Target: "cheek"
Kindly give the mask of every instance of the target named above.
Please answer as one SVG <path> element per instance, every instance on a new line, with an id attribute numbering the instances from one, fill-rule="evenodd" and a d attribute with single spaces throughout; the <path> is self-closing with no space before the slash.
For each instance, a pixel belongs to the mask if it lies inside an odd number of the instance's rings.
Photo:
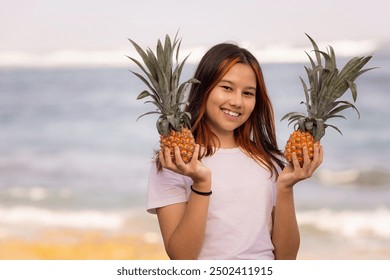
<path id="1" fill-rule="evenodd" d="M 247 110 L 245 111 L 249 114 L 247 115 L 251 115 L 251 114 L 255 108 L 256 102 L 255 100 L 248 100 L 247 104 L 246 105 Z"/>
<path id="2" fill-rule="evenodd" d="M 214 116 L 217 108 L 218 108 L 214 103 L 213 101 L 209 99 L 206 105 L 205 116 L 206 118 L 210 118 L 210 116 Z"/>
<path id="3" fill-rule="evenodd" d="M 208 98 L 206 105 L 206 115 L 208 111 L 209 112 L 217 110 L 219 110 L 220 105 L 224 102 L 224 98 L 223 94 L 218 91 L 219 90 L 215 90 L 211 92 Z"/>

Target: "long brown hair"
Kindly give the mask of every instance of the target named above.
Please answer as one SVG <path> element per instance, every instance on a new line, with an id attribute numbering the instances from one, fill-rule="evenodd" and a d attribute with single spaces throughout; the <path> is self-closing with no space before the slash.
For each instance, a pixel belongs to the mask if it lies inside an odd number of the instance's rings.
<path id="1" fill-rule="evenodd" d="M 215 152 L 215 148 L 219 146 L 218 139 L 206 124 L 204 116 L 206 109 L 206 104 L 210 93 L 228 71 L 237 63 L 242 63 L 250 66 L 253 70 L 256 76 L 256 102 L 255 107 L 248 120 L 234 131 L 235 139 L 238 145 L 248 153 L 251 157 L 265 165 L 269 169 L 271 174 L 278 174 L 276 165 L 283 169 L 284 164 L 281 158 L 282 153 L 278 148 L 276 139 L 273 109 L 266 88 L 261 68 L 257 60 L 249 51 L 234 44 L 223 43 L 214 46 L 205 54 L 201 60 L 195 73 L 194 78 L 198 79 L 201 83 L 192 85 L 189 95 L 187 110 L 192 115 L 192 131 L 194 135 L 196 143 L 206 147 L 202 156 L 210 156 Z"/>

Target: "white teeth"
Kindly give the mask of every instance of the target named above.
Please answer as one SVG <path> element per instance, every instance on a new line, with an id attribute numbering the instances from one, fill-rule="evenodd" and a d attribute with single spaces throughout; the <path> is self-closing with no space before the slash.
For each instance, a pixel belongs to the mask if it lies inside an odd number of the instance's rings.
<path id="1" fill-rule="evenodd" d="M 227 110 L 223 110 L 224 113 L 234 117 L 238 117 L 239 115 L 239 113 L 234 112 Z"/>

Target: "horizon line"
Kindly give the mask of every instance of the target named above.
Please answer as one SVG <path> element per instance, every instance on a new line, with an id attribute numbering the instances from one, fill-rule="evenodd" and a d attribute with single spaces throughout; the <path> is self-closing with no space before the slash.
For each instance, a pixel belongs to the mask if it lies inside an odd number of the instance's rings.
<path id="1" fill-rule="evenodd" d="M 0 67 L 15 68 L 31 67 L 38 68 L 67 67 L 124 67 L 135 66 L 135 64 L 126 57 L 129 56 L 139 58 L 135 50 L 130 46 L 127 48 L 122 48 L 115 50 L 89 50 L 64 49 L 43 53 L 16 51 L 0 51 Z M 249 43 L 245 42 L 237 45 L 247 49 L 259 60 L 260 64 L 285 63 L 302 63 L 307 61 L 306 51 L 309 55 L 313 48 L 310 44 L 308 48 L 290 46 L 289 44 L 270 45 L 260 48 L 256 48 Z M 327 45 L 318 43 L 320 50 L 326 50 L 331 46 L 334 48 L 337 58 L 371 55 L 375 52 L 382 51 L 381 45 L 376 42 L 367 40 L 359 41 L 337 41 Z M 189 54 L 187 64 L 197 64 L 208 48 L 200 46 L 190 48 L 188 47 L 180 49 L 179 59 L 181 60 Z M 384 51 L 390 52 L 389 49 Z"/>

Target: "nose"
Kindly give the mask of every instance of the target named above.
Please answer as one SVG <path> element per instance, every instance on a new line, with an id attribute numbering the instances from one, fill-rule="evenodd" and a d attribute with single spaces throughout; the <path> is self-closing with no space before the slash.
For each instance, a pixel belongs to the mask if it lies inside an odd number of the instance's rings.
<path id="1" fill-rule="evenodd" d="M 241 91 L 238 91 L 238 90 L 231 93 L 229 101 L 229 105 L 234 106 L 240 108 L 242 105 L 242 96 Z"/>

